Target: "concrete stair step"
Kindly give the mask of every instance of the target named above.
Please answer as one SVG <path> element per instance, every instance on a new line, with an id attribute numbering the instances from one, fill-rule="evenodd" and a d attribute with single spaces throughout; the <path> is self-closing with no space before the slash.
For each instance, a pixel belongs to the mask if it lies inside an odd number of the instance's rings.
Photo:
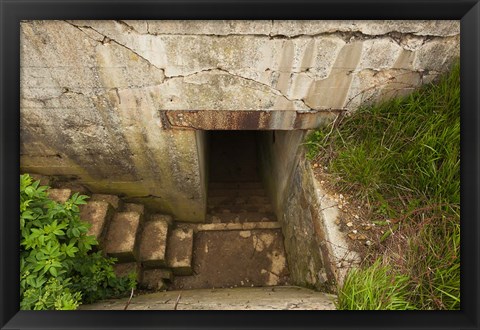
<path id="1" fill-rule="evenodd" d="M 105 249 L 108 256 L 118 258 L 119 262 L 132 262 L 136 260 L 138 253 L 137 233 L 138 233 L 143 219 L 143 215 L 137 212 L 133 212 L 119 212 L 114 215 L 107 232 L 105 243 Z"/>
<path id="2" fill-rule="evenodd" d="M 64 203 L 71 197 L 72 193 L 71 189 L 56 188 L 52 188 L 48 190 L 48 197 L 53 200 L 59 203 Z"/>
<path id="3" fill-rule="evenodd" d="M 147 221 L 164 221 L 168 223 L 170 227 L 173 223 L 173 218 L 171 215 L 159 214 L 156 213 L 151 215 L 146 218 Z"/>
<path id="4" fill-rule="evenodd" d="M 269 199 L 265 196 L 252 195 L 250 196 L 240 197 L 224 196 L 220 196 L 208 197 L 207 201 L 207 205 L 213 207 L 227 205 L 263 205 L 270 204 Z"/>
<path id="5" fill-rule="evenodd" d="M 168 239 L 166 258 L 167 263 L 167 267 L 171 269 L 174 275 L 181 275 L 179 276 L 191 275 L 193 271 L 192 265 L 193 253 L 193 240 L 194 236 L 193 229 L 189 228 L 187 229 L 177 228 L 170 231 Z"/>
<path id="6" fill-rule="evenodd" d="M 92 194 L 90 201 L 101 201 L 109 203 L 115 210 L 119 210 L 123 207 L 121 199 L 117 196 L 115 195 L 105 194 Z"/>
<path id="7" fill-rule="evenodd" d="M 231 204 L 209 205 L 208 208 L 208 213 L 237 213 L 250 212 L 269 213 L 273 213 L 273 208 L 271 204 L 256 204 L 250 203 L 252 204 Z"/>
<path id="8" fill-rule="evenodd" d="M 263 189 L 263 186 L 261 182 L 257 181 L 252 181 L 254 182 L 210 182 L 208 185 L 209 189 Z"/>
<path id="9" fill-rule="evenodd" d="M 114 212 L 113 207 L 107 202 L 103 201 L 90 201 L 85 204 L 80 206 L 80 219 L 90 224 L 91 226 L 88 231 L 87 234 L 95 237 L 99 243 L 101 249 L 102 247 L 103 249 L 105 236 L 109 225 L 113 216 Z"/>
<path id="10" fill-rule="evenodd" d="M 155 221 L 149 221 L 144 224 L 142 232 L 139 238 L 139 261 L 146 267 L 166 267 L 166 250 L 169 224 L 167 221 L 159 220 Z"/>
<path id="11" fill-rule="evenodd" d="M 265 190 L 262 188 L 258 189 L 254 188 L 250 189 L 212 189 L 210 188 L 208 192 L 208 196 L 211 197 L 221 197 L 225 196 L 232 197 L 238 197 L 259 196 L 266 196 Z"/>
<path id="12" fill-rule="evenodd" d="M 143 204 L 131 203 L 125 203 L 123 206 L 122 211 L 125 212 L 136 212 L 142 215 L 145 215 L 145 207 Z"/>
<path id="13" fill-rule="evenodd" d="M 247 212 L 243 213 L 223 213 L 207 214 L 207 223 L 235 223 L 256 222 L 276 222 L 276 216 L 272 213 Z"/>

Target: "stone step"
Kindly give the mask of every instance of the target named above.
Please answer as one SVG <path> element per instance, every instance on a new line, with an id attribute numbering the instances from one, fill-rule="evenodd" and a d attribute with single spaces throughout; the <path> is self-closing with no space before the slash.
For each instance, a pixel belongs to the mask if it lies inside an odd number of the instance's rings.
<path id="1" fill-rule="evenodd" d="M 269 213 L 273 213 L 273 208 L 271 204 L 255 204 L 228 204 L 212 205 L 208 205 L 208 213 L 235 213 L 252 212 Z"/>
<path id="2" fill-rule="evenodd" d="M 275 215 L 272 213 L 247 212 L 242 213 L 221 213 L 207 214 L 206 223 L 235 223 L 256 222 L 274 222 L 277 220 Z"/>
<path id="3" fill-rule="evenodd" d="M 99 243 L 100 247 L 103 248 L 105 236 L 109 225 L 114 214 L 114 210 L 112 206 L 108 203 L 104 201 L 90 201 L 83 205 L 79 206 L 80 212 L 80 219 L 90 224 L 91 226 L 88 231 L 87 234 L 95 237 Z"/>
<path id="4" fill-rule="evenodd" d="M 280 222 L 276 221 L 274 222 L 255 222 L 233 223 L 208 223 L 194 224 L 180 223 L 176 226 L 179 228 L 192 228 L 195 233 L 203 231 L 218 231 L 241 230 L 245 230 L 268 229 L 282 229 Z"/>
<path id="5" fill-rule="evenodd" d="M 181 275 L 179 276 L 191 275 L 193 271 L 192 267 L 193 249 L 193 229 L 189 228 L 189 229 L 176 228 L 170 232 L 168 239 L 167 251 L 166 255 L 167 265 L 173 272 L 174 275 Z"/>
<path id="6" fill-rule="evenodd" d="M 143 204 L 131 203 L 125 203 L 123 206 L 123 212 L 136 212 L 142 215 L 143 217 L 145 214 L 145 207 Z"/>
<path id="7" fill-rule="evenodd" d="M 115 195 L 105 194 L 92 194 L 90 201 L 101 201 L 109 203 L 115 210 L 119 210 L 123 207 L 121 199 L 117 196 Z"/>
<path id="8" fill-rule="evenodd" d="M 248 230 L 199 231 L 195 234 L 194 249 L 193 276 L 177 276 L 168 288 L 174 290 L 186 290 L 204 288 L 218 288 L 264 286 L 285 285 L 289 283 L 289 272 L 281 229 L 254 229 Z"/>
<path id="9" fill-rule="evenodd" d="M 157 267 L 165 267 L 166 263 L 166 249 L 168 234 L 168 230 L 169 226 L 168 222 L 161 220 L 154 221 L 149 221 L 144 224 L 142 232 L 139 238 L 139 261 L 144 265 L 142 266 L 150 268 Z"/>
<path id="10" fill-rule="evenodd" d="M 256 181 L 254 182 L 211 182 L 208 184 L 208 188 L 211 189 L 263 189 L 263 186 L 261 182 Z"/>
<path id="11" fill-rule="evenodd" d="M 269 199 L 265 196 L 257 196 L 254 195 L 245 197 L 240 197 L 222 196 L 208 197 L 207 204 L 209 207 L 213 207 L 227 205 L 263 205 L 270 204 Z"/>
<path id="12" fill-rule="evenodd" d="M 72 191 L 69 189 L 60 189 L 52 188 L 48 190 L 48 197 L 53 200 L 59 203 L 64 203 L 69 199 L 72 194 Z"/>
<path id="13" fill-rule="evenodd" d="M 117 258 L 119 262 L 131 262 L 136 260 L 138 252 L 137 235 L 143 219 L 143 215 L 137 212 L 119 212 L 114 215 L 107 232 L 105 243 L 105 248 L 107 255 Z"/>
<path id="14" fill-rule="evenodd" d="M 225 196 L 232 197 L 238 197 L 259 196 L 266 196 L 265 190 L 262 188 L 258 189 L 252 188 L 254 189 L 209 189 L 208 193 L 208 197 L 221 197 Z"/>

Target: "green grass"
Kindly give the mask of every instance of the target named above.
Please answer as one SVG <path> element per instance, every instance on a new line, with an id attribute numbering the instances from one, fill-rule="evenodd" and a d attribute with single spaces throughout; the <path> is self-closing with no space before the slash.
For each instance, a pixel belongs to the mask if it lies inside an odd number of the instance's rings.
<path id="1" fill-rule="evenodd" d="M 385 272 L 374 262 L 389 253 L 389 244 L 403 244 L 404 262 L 392 266 L 391 272 L 408 279 L 408 285 L 401 289 L 408 293 L 408 303 L 416 309 L 460 309 L 460 303 L 460 136 L 460 69 L 458 63 L 436 83 L 425 86 L 403 99 L 396 99 L 361 109 L 337 122 L 335 126 L 314 132 L 307 140 L 308 156 L 326 165 L 335 178 L 336 189 L 349 193 L 371 205 L 373 211 L 370 221 L 399 220 L 398 228 L 408 239 L 403 242 L 392 242 L 392 237 L 385 237 L 381 243 L 383 247 L 371 251 L 370 264 L 363 272 Z M 389 283 L 375 277 L 373 282 L 362 282 L 362 272 L 351 272 L 348 276 L 344 287 L 339 289 L 339 308 L 364 309 L 387 305 L 368 301 L 374 297 L 364 286 L 375 286 L 375 281 L 389 291 Z M 395 308 L 402 309 L 402 304 L 395 304 Z"/>

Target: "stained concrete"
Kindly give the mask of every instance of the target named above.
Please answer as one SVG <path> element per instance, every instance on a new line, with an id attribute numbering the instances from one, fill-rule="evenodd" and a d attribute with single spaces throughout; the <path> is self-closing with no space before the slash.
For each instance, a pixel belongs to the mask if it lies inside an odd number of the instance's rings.
<path id="1" fill-rule="evenodd" d="M 171 310 L 175 309 L 175 304 L 177 310 L 335 310 L 335 304 L 336 296 L 298 287 L 286 286 L 278 286 L 273 288 L 244 288 L 222 289 L 202 289 L 182 291 L 169 291 L 143 295 L 134 296 L 128 306 L 128 310 Z M 127 304 L 128 298 L 121 299 L 112 299 L 103 301 L 88 305 L 81 305 L 78 310 L 123 310 Z"/>
<path id="2" fill-rule="evenodd" d="M 169 233 L 166 260 L 167 266 L 172 269 L 173 273 L 176 275 L 192 275 L 192 264 L 193 252 L 194 236 L 193 229 L 189 228 L 176 228 Z"/>
<path id="3" fill-rule="evenodd" d="M 109 256 L 117 258 L 121 262 L 127 262 L 134 261 L 137 255 L 136 237 L 142 220 L 142 215 L 136 212 L 121 212 L 115 214 L 108 229 L 105 242 L 105 248 L 106 252 Z"/>
<path id="4" fill-rule="evenodd" d="M 152 210 L 171 215 L 179 221 L 205 222 L 208 174 L 207 134 L 193 129 L 296 129 L 328 124 L 337 116 L 329 111 L 335 108 L 353 112 L 361 105 L 408 93 L 444 72 L 459 55 L 460 21 L 394 21 L 390 20 L 356 21 L 128 21 L 99 20 L 89 21 L 29 20 L 20 23 L 20 165 L 22 172 L 73 177 L 91 192 L 106 194 L 122 194 L 132 202 L 143 203 Z"/>
<path id="5" fill-rule="evenodd" d="M 91 235 L 95 237 L 101 243 L 104 237 L 109 223 L 113 215 L 113 207 L 108 202 L 96 200 L 97 201 L 90 201 L 86 204 L 80 206 L 80 220 L 87 222 L 92 226 L 88 229 L 87 235 Z"/>
<path id="6" fill-rule="evenodd" d="M 168 229 L 169 225 L 166 221 L 158 220 L 156 221 L 150 221 L 145 223 L 140 237 L 139 252 L 139 259 L 145 267 L 161 267 L 166 265 L 166 253 Z"/>
<path id="7" fill-rule="evenodd" d="M 72 192 L 71 191 L 70 189 L 49 189 L 48 191 L 48 195 L 50 199 L 62 204 L 66 202 L 70 197 Z"/>
<path id="8" fill-rule="evenodd" d="M 177 290 L 183 289 L 244 287 L 285 285 L 289 282 L 288 269 L 281 231 L 277 229 L 256 229 L 252 230 L 210 231 L 200 231 L 195 234 L 193 265 L 193 276 L 176 276 L 170 289 Z"/>

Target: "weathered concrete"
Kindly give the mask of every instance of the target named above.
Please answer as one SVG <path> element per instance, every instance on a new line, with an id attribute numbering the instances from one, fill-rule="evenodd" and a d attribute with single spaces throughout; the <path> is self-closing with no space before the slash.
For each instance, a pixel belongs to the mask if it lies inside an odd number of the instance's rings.
<path id="1" fill-rule="evenodd" d="M 334 303 L 336 296 L 324 293 L 316 292 L 308 289 L 297 287 L 289 287 L 283 286 L 272 288 L 245 288 L 223 289 L 210 289 L 179 291 L 173 291 L 159 292 L 151 294 L 134 296 L 129 305 L 127 310 L 173 310 L 176 304 L 178 310 L 331 310 L 335 309 Z M 79 310 L 123 310 L 129 298 L 122 299 L 114 299 L 102 301 L 94 304 L 80 306 Z"/>
<path id="2" fill-rule="evenodd" d="M 90 199 L 90 201 L 101 201 L 109 203 L 115 210 L 118 210 L 122 205 L 122 203 L 119 197 L 115 195 L 99 194 L 93 194 Z"/>
<path id="3" fill-rule="evenodd" d="M 290 110 L 270 110 L 266 111 L 250 110 L 235 111 L 213 110 L 200 111 L 196 110 L 189 111 L 181 110 L 160 111 L 160 116 L 165 119 L 163 122 L 165 128 L 183 128 L 207 130 L 279 130 L 306 129 L 313 129 L 331 122 L 333 118 L 343 110 L 296 111 Z"/>
<path id="4" fill-rule="evenodd" d="M 194 237 L 193 230 L 189 228 L 189 229 L 178 228 L 171 231 L 168 238 L 167 255 L 166 253 L 167 266 L 172 269 L 173 273 L 176 275 L 191 275 L 193 270 L 192 264 L 193 252 L 193 241 Z"/>
<path id="5" fill-rule="evenodd" d="M 150 221 L 146 222 L 140 236 L 139 258 L 143 265 L 147 267 L 163 267 L 166 263 L 166 250 L 168 230 L 169 224 L 165 221 L 163 221 Z"/>
<path id="6" fill-rule="evenodd" d="M 141 202 L 154 211 L 171 214 L 179 221 L 204 222 L 206 212 L 206 185 L 208 177 L 206 133 L 192 129 L 273 129 L 310 128 L 333 119 L 331 109 L 355 110 L 358 106 L 394 96 L 407 94 L 422 84 L 430 81 L 447 69 L 459 53 L 459 21 L 138 21 L 34 21 L 21 22 L 20 95 L 21 119 L 20 145 L 21 171 L 71 177 L 94 193 L 121 194 L 133 202 Z"/>
<path id="7" fill-rule="evenodd" d="M 172 270 L 160 269 L 145 269 L 143 273 L 142 281 L 140 283 L 140 287 L 146 288 L 152 290 L 165 290 L 167 287 L 167 282 L 171 282 L 174 277 Z"/>
<path id="8" fill-rule="evenodd" d="M 52 188 L 48 190 L 48 196 L 50 199 L 55 201 L 59 203 L 64 203 L 70 198 L 71 194 L 72 193 L 70 189 L 56 189 Z"/>
<path id="9" fill-rule="evenodd" d="M 80 219 L 86 222 L 88 222 L 91 226 L 88 231 L 87 234 L 95 237 L 100 244 L 100 246 L 103 246 L 103 240 L 107 230 L 110 221 L 113 215 L 113 210 L 112 205 L 105 201 L 96 201 L 90 201 L 86 204 L 80 206 Z"/>
<path id="10" fill-rule="evenodd" d="M 209 288 L 243 287 L 284 285 L 288 283 L 288 270 L 282 234 L 280 230 L 264 229 L 250 230 L 210 231 L 200 231 L 195 234 L 193 276 L 176 276 L 170 288 L 176 290 L 182 289 Z"/>
<path id="11" fill-rule="evenodd" d="M 168 215 L 160 214 L 156 213 L 158 214 L 153 214 L 148 217 L 147 220 L 150 221 L 162 221 L 166 222 L 169 226 L 173 224 L 173 220 L 172 216 Z"/>
<path id="12" fill-rule="evenodd" d="M 115 214 L 108 229 L 105 242 L 105 248 L 106 252 L 109 256 L 117 258 L 121 262 L 128 262 L 135 261 L 138 252 L 137 249 L 136 238 L 142 219 L 142 215 L 136 212 L 121 212 Z"/>

